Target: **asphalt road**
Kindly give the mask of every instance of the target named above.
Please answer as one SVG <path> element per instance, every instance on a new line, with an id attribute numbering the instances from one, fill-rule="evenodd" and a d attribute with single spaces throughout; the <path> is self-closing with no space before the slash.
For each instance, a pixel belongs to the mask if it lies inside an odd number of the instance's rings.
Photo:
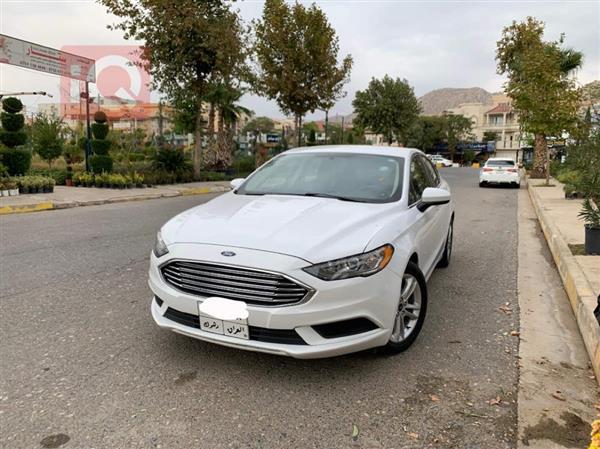
<path id="1" fill-rule="evenodd" d="M 207 196 L 173 198 L 0 217 L 0 447 L 5 448 L 328 448 L 432 448 L 489 449 L 516 447 L 516 396 L 518 339 L 509 333 L 518 327 L 516 287 L 517 190 L 477 187 L 476 169 L 450 168 L 441 172 L 452 185 L 456 206 L 454 257 L 448 269 L 436 271 L 430 281 L 428 317 L 419 339 L 407 353 L 385 357 L 372 351 L 331 359 L 303 361 L 221 347 L 158 329 L 149 314 L 150 293 L 146 283 L 147 261 L 157 228 L 173 214 L 211 198 Z"/>

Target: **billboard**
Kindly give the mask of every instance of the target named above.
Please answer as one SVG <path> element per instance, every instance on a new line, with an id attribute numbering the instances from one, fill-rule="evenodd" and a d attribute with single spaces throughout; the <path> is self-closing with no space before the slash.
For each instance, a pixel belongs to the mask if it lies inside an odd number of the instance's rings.
<path id="1" fill-rule="evenodd" d="M 29 42 L 2 34 L 0 34 L 0 63 L 4 63 L 52 74 L 75 79 L 82 81 L 95 82 L 95 61 L 91 59 Z"/>

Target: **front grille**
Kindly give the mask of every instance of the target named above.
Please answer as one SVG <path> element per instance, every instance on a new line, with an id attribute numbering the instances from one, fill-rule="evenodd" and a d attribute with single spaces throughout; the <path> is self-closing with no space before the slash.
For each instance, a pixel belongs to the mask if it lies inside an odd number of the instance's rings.
<path id="1" fill-rule="evenodd" d="M 210 264 L 202 262 L 178 261 L 172 261 L 160 268 L 166 282 L 181 291 L 202 297 L 217 296 L 235 300 L 242 300 L 249 304 L 274 306 L 299 303 L 309 295 L 309 289 L 281 275 L 239 267 Z"/>
<path id="2" fill-rule="evenodd" d="M 264 342 L 294 345 L 305 345 L 307 344 L 298 334 L 294 329 L 271 329 L 252 326 L 248 326 L 250 340 L 260 341 Z M 189 314 L 168 307 L 167 310 L 163 316 L 170 320 L 189 327 L 200 329 L 200 324 L 198 315 Z"/>

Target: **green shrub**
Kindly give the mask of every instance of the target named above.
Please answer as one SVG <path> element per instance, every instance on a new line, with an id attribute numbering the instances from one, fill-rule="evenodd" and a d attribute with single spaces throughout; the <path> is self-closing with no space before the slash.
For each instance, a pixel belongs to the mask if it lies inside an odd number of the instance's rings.
<path id="1" fill-rule="evenodd" d="M 2 101 L 2 106 L 3 110 L 7 112 L 12 114 L 16 114 L 23 110 L 23 106 L 22 102 L 18 99 L 14 97 L 8 97 Z"/>
<path id="2" fill-rule="evenodd" d="M 98 123 L 102 124 L 107 122 L 108 119 L 107 118 L 106 114 L 102 111 L 98 111 L 96 112 L 95 112 L 93 117 L 95 122 Z"/>
<path id="3" fill-rule="evenodd" d="M 7 131 L 13 131 L 11 132 L 19 131 L 24 125 L 24 116 L 21 114 L 17 114 L 2 112 L 0 115 L 0 119 L 3 128 Z"/>
<path id="4" fill-rule="evenodd" d="M 54 179 L 56 185 L 65 185 L 68 174 L 68 170 L 56 169 L 49 169 L 31 168 L 28 173 L 30 175 L 37 176 L 41 176 L 48 177 Z"/>
<path id="5" fill-rule="evenodd" d="M 175 172 L 187 169 L 190 165 L 190 161 L 187 160 L 182 149 L 170 148 L 164 148 L 158 150 L 154 156 L 152 162 L 153 169 L 157 170 L 161 170 L 169 172 Z"/>
<path id="6" fill-rule="evenodd" d="M 11 176 L 23 175 L 29 171 L 31 164 L 31 158 L 32 156 L 30 151 L 26 149 L 10 148 L 2 147 L 4 148 L 0 148 L 0 159 L 2 163 L 6 168 L 8 172 Z"/>
<path id="7" fill-rule="evenodd" d="M 91 130 L 94 138 L 97 139 L 102 140 L 106 138 L 108 134 L 109 130 L 109 128 L 108 124 L 104 123 L 92 123 L 91 126 Z"/>
<path id="8" fill-rule="evenodd" d="M 84 152 L 78 146 L 73 144 L 68 144 L 70 145 L 66 145 L 63 151 L 63 155 L 65 162 L 69 165 L 77 163 L 82 162 L 84 158 Z"/>
<path id="9" fill-rule="evenodd" d="M 222 172 L 218 172 L 209 171 L 201 173 L 200 180 L 203 181 L 223 181 L 227 179 L 226 174 Z"/>
<path id="10" fill-rule="evenodd" d="M 130 153 L 128 156 L 128 160 L 131 162 L 142 161 L 146 159 L 146 157 L 144 153 L 140 153 L 134 152 L 135 153 Z"/>
<path id="11" fill-rule="evenodd" d="M 89 164 L 91 169 L 93 173 L 97 173 L 108 172 L 112 171 L 113 165 L 113 161 L 111 157 L 107 155 L 103 155 L 93 154 L 89 159 Z"/>
<path id="12" fill-rule="evenodd" d="M 99 155 L 107 155 L 111 145 L 111 142 L 108 140 L 102 140 L 95 139 L 91 140 L 91 148 L 94 154 Z"/>
<path id="13" fill-rule="evenodd" d="M 11 148 L 24 145 L 27 141 L 27 134 L 23 131 L 10 131 L 2 130 L 0 133 L 0 142 L 1 142 L 8 147 Z"/>
<path id="14" fill-rule="evenodd" d="M 556 178 L 558 181 L 564 184 L 576 185 L 579 181 L 581 177 L 581 175 L 578 171 L 574 170 L 564 170 L 557 175 Z"/>
<path id="15" fill-rule="evenodd" d="M 243 174 L 245 175 L 252 172 L 256 169 L 256 162 L 254 156 L 243 156 L 233 161 L 232 167 L 236 174 Z"/>

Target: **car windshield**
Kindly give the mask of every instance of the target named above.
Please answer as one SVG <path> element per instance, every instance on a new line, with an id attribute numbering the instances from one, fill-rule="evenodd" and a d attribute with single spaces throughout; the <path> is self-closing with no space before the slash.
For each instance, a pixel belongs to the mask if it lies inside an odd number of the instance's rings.
<path id="1" fill-rule="evenodd" d="M 486 166 L 499 167 L 513 167 L 515 166 L 515 162 L 511 160 L 491 160 L 487 161 Z"/>
<path id="2" fill-rule="evenodd" d="M 363 154 L 331 153 L 316 153 L 309 152 L 282 155 L 266 163 L 237 190 L 236 194 L 255 195 L 274 194 L 325 197 L 349 201 L 380 203 L 395 201 L 401 198 L 403 178 L 404 158 Z"/>

